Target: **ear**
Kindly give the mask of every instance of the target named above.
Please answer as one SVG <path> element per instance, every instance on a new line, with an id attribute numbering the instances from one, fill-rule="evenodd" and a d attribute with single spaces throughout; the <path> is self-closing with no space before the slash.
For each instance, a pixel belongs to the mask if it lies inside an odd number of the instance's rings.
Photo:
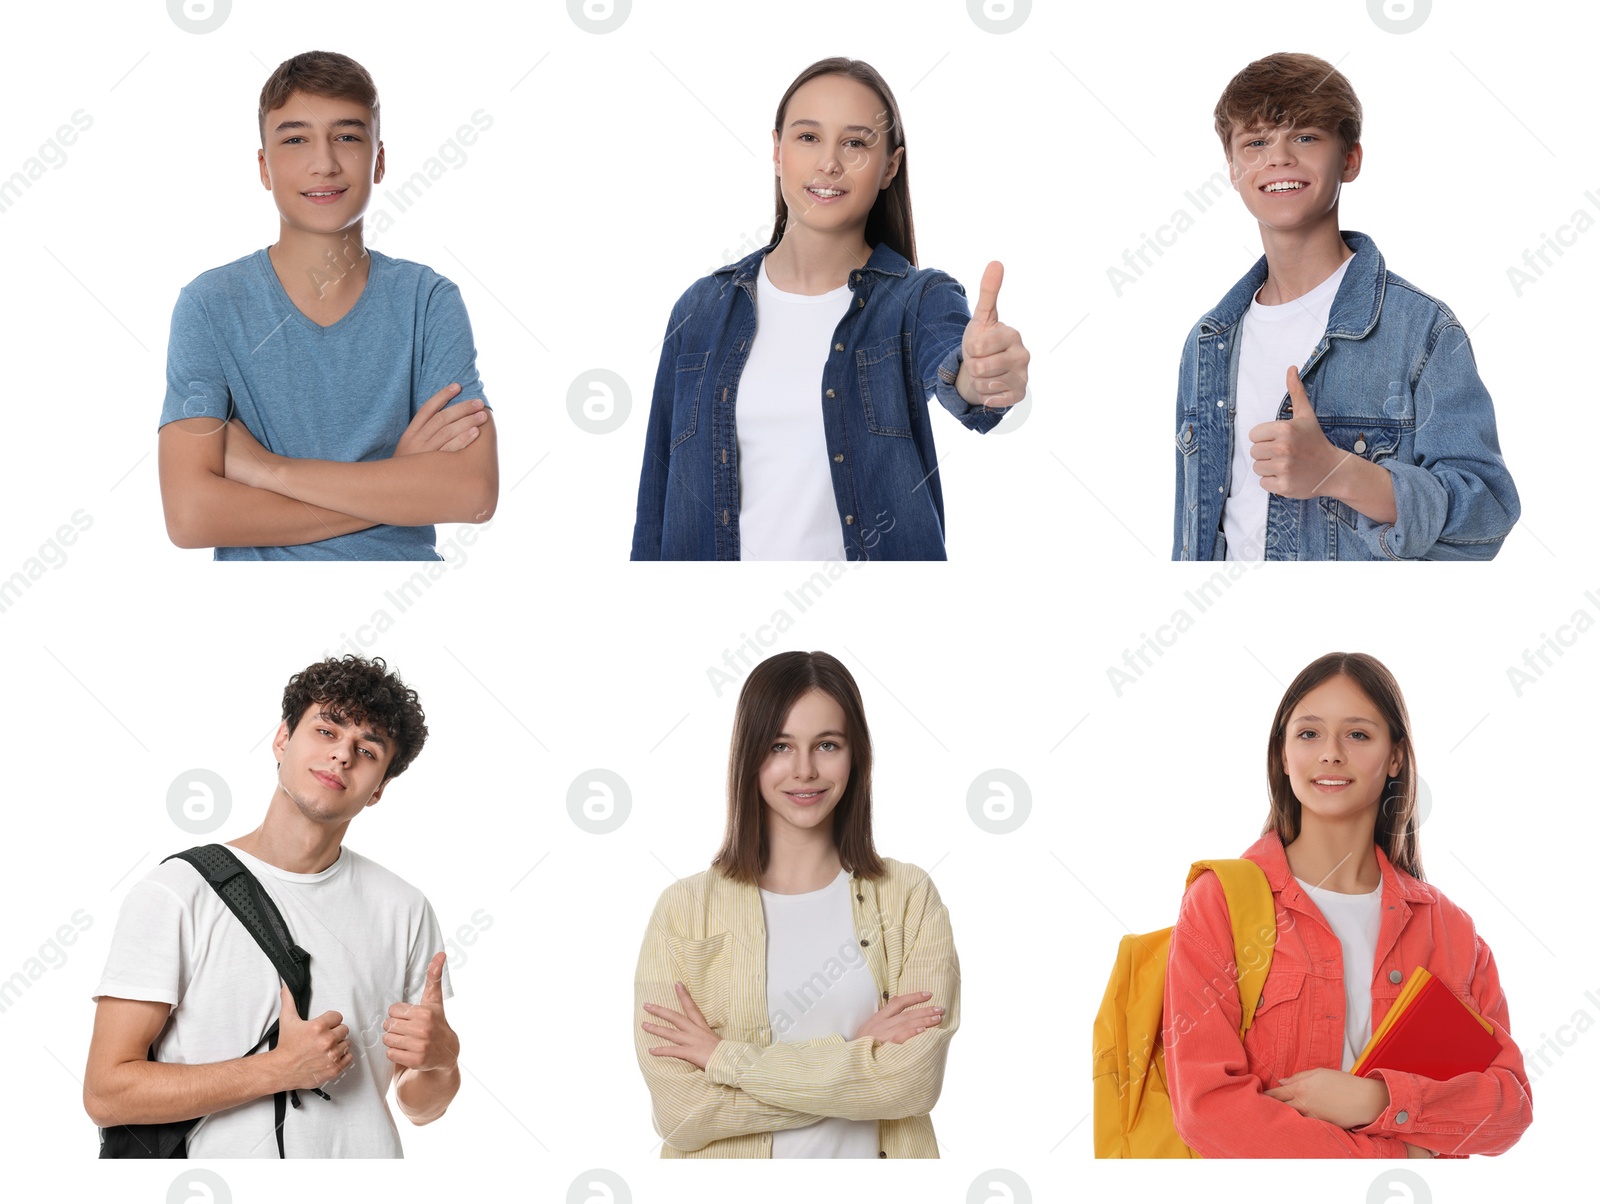
<path id="1" fill-rule="evenodd" d="M 773 156 L 774 174 L 778 175 L 781 171 L 780 136 L 779 130 L 772 131 L 773 149 Z"/>
<path id="2" fill-rule="evenodd" d="M 1387 773 L 1389 777 L 1398 777 L 1405 764 L 1405 751 L 1403 747 L 1397 745 L 1392 753 Z"/>
<path id="3" fill-rule="evenodd" d="M 887 164 L 880 186 L 880 191 L 887 188 L 897 174 L 904 155 L 904 146 L 896 149 Z"/>
<path id="4" fill-rule="evenodd" d="M 273 741 L 273 748 L 275 759 L 281 763 L 290 735 L 288 723 L 284 720 L 279 726 Z"/>
<path id="5" fill-rule="evenodd" d="M 1342 182 L 1347 183 L 1356 179 L 1360 171 L 1363 158 L 1363 149 L 1359 142 L 1352 144 L 1346 153 L 1343 173 L 1341 177 Z"/>
<path id="6" fill-rule="evenodd" d="M 270 177 L 267 169 L 264 148 L 258 149 L 258 168 L 260 181 L 264 189 L 271 191 L 271 186 Z"/>
<path id="7" fill-rule="evenodd" d="M 375 185 L 382 182 L 385 172 L 385 166 L 384 145 L 380 139 L 378 146 L 373 179 Z"/>
<path id="8" fill-rule="evenodd" d="M 388 782 L 387 779 L 375 790 L 364 805 L 366 807 L 370 807 L 379 802 L 382 795 L 387 786 Z"/>

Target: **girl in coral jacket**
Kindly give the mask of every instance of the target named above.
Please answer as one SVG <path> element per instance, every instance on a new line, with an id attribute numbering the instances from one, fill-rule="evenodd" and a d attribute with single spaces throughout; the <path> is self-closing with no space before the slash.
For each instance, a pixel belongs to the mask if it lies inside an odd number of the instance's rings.
<path id="1" fill-rule="evenodd" d="M 1468 915 L 1423 878 L 1418 842 L 1417 776 L 1408 715 L 1399 687 L 1386 667 L 1365 653 L 1329 653 L 1303 669 L 1279 704 L 1267 745 L 1271 808 L 1262 837 L 1243 854 L 1263 869 L 1273 892 L 1277 924 L 1276 944 L 1253 1024 L 1240 1040 L 1241 1007 L 1232 966 L 1234 944 L 1224 895 L 1214 874 L 1198 878 L 1183 900 L 1170 951 L 1164 1013 L 1173 1119 L 1180 1137 L 1204 1157 L 1426 1157 L 1501 1153 L 1515 1143 L 1532 1120 L 1529 1087 L 1493 956 Z M 1381 1068 L 1360 1077 L 1348 1073 L 1415 968 L 1422 966 L 1492 1025 L 1501 1050 L 1486 1071 L 1440 1080 Z"/>
<path id="2" fill-rule="evenodd" d="M 642 943 L 635 982 L 637 1058 L 649 1088 L 662 1157 L 767 1158 L 931 1158 L 939 1155 L 929 1114 L 941 1091 L 947 1046 L 959 1022 L 959 970 L 948 914 L 926 871 L 875 852 L 871 821 L 872 747 L 856 682 L 840 662 L 824 652 L 786 652 L 758 664 L 740 692 L 730 757 L 726 835 L 710 869 L 680 880 L 662 893 Z"/>

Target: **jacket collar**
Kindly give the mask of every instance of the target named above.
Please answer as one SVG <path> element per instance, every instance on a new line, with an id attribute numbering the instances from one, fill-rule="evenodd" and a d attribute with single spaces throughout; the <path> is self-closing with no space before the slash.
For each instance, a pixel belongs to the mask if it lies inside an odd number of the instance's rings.
<path id="1" fill-rule="evenodd" d="M 1341 238 L 1355 252 L 1333 301 L 1326 333 L 1330 337 L 1361 339 L 1375 327 L 1381 309 L 1387 276 L 1383 258 L 1370 237 L 1355 231 L 1341 231 Z M 1229 328 L 1241 320 L 1268 275 L 1267 261 L 1264 254 L 1252 268 L 1200 322 L 1204 333 L 1214 333 Z"/>
<path id="2" fill-rule="evenodd" d="M 862 270 L 883 276 L 905 277 L 912 269 L 909 262 L 885 243 L 880 242 L 873 250 Z M 731 277 L 730 284 L 741 285 L 753 280 L 763 258 L 778 244 L 774 242 L 748 255 L 735 263 L 723 266 L 712 274 L 718 277 Z"/>
<path id="3" fill-rule="evenodd" d="M 1283 844 L 1275 832 L 1268 832 L 1244 852 L 1243 856 L 1259 865 L 1263 870 L 1275 896 L 1301 891 L 1289 868 Z M 1392 864 L 1380 846 L 1374 845 L 1382 880 L 1382 897 L 1386 904 L 1396 897 L 1411 903 L 1433 903 L 1434 895 L 1428 886 Z"/>

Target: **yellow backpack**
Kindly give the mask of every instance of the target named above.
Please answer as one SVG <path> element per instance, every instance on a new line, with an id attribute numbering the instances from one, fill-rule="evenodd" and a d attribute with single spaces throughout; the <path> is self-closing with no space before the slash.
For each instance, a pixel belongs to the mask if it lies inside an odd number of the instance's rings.
<path id="1" fill-rule="evenodd" d="M 1199 1157 L 1180 1139 L 1174 1127 L 1162 1044 L 1163 998 L 1172 927 L 1149 934 L 1124 936 L 1093 1029 L 1093 1105 L 1095 1156 L 1099 1158 Z M 1240 1036 L 1249 1029 L 1270 964 L 1272 945 L 1263 933 L 1277 933 L 1272 891 L 1261 868 L 1245 858 L 1196 862 L 1192 865 L 1185 889 L 1207 870 L 1217 873 L 1226 898 L 1234 940 L 1242 1013 Z"/>

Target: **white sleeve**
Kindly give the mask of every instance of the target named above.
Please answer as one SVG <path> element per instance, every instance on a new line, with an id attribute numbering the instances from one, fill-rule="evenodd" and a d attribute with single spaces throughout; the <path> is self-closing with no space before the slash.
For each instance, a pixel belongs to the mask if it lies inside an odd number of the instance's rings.
<path id="1" fill-rule="evenodd" d="M 161 1002 L 175 1008 L 180 1000 L 188 968 L 184 952 L 192 940 L 193 919 L 177 895 L 163 885 L 147 878 L 134 885 L 121 908 L 102 978 L 94 996 Z"/>

